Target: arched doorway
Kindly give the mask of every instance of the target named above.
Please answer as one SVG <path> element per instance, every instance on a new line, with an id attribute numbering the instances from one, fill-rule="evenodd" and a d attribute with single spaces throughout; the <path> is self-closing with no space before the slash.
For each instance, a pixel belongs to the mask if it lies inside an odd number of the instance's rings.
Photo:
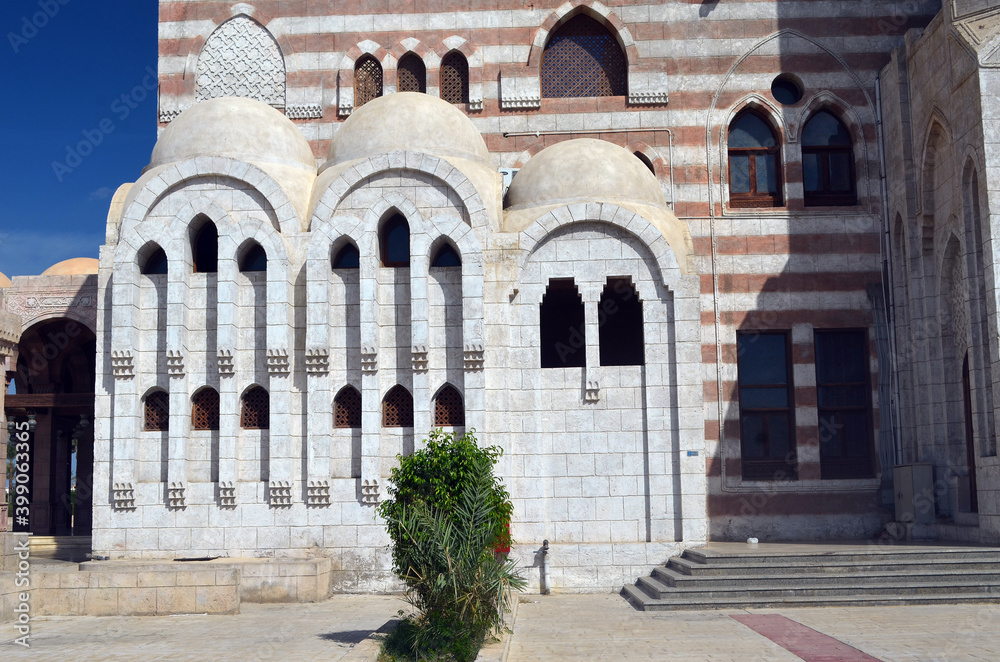
<path id="1" fill-rule="evenodd" d="M 6 418 L 20 428 L 30 426 L 29 477 L 30 516 L 27 521 L 12 517 L 11 529 L 41 536 L 90 536 L 92 528 L 93 455 L 93 434 L 96 343 L 94 332 L 80 321 L 66 318 L 56 318 L 37 322 L 22 332 L 16 369 L 8 378 L 11 383 L 5 401 Z"/>

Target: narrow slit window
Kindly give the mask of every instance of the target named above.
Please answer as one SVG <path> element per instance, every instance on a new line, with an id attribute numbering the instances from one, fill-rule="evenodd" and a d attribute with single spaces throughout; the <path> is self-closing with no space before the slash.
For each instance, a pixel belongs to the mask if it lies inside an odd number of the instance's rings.
<path id="1" fill-rule="evenodd" d="M 575 367 L 585 367 L 586 361 L 585 315 L 584 305 L 573 279 L 551 279 L 540 306 L 540 352 L 542 368 Z"/>
<path id="2" fill-rule="evenodd" d="M 197 233 L 193 247 L 194 271 L 200 273 L 216 273 L 218 269 L 218 233 L 215 224 L 207 220 Z"/>

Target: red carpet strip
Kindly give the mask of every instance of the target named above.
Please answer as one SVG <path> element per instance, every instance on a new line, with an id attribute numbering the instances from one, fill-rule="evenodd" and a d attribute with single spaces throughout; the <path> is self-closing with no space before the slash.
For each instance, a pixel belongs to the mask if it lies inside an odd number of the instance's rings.
<path id="1" fill-rule="evenodd" d="M 870 656 L 855 648 L 783 616 L 775 614 L 732 614 L 732 618 L 808 662 L 880 662 L 877 658 Z"/>

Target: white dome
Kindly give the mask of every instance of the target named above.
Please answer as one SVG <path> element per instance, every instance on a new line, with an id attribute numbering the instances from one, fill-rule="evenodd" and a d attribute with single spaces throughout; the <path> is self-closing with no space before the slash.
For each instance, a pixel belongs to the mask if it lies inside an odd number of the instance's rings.
<path id="1" fill-rule="evenodd" d="M 81 257 L 66 260 L 56 263 L 44 271 L 41 275 L 46 276 L 90 275 L 98 273 L 99 261 L 94 258 L 85 258 Z"/>
<path id="2" fill-rule="evenodd" d="M 589 200 L 633 202 L 656 206 L 666 206 L 665 196 L 656 178 L 636 156 L 625 149 L 605 141 L 593 139 L 577 139 L 561 142 L 546 148 L 535 155 L 521 168 L 512 181 L 507 194 L 508 208 L 513 209 Z"/>
<path id="3" fill-rule="evenodd" d="M 460 110 L 451 104 L 431 95 L 413 92 L 402 92 L 376 98 L 355 110 L 334 135 L 330 148 L 328 166 L 347 162 L 377 154 L 399 151 L 415 151 L 443 157 L 455 157 L 473 160 L 489 165 L 490 159 L 486 145 L 480 133 L 471 120 Z"/>
<path id="4" fill-rule="evenodd" d="M 200 102 L 187 109 L 171 122 L 161 135 L 153 150 L 150 166 L 155 167 L 199 156 L 215 156 L 228 157 L 250 162 L 295 166 L 315 170 L 315 159 L 308 141 L 294 123 L 279 111 L 261 102 L 247 98 L 223 97 Z"/>

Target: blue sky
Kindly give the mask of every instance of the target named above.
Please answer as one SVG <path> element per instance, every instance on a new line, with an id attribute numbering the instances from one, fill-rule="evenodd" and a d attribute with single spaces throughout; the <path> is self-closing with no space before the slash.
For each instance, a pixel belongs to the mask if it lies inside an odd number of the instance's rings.
<path id="1" fill-rule="evenodd" d="M 156 106 L 155 77 L 157 50 L 157 0 L 0 0 L 0 87 L 3 97 L 0 109 L 5 152 L 0 171 L 0 271 L 10 276 L 37 274 L 58 261 L 74 257 L 96 257 L 103 242 L 107 211 L 111 197 L 120 184 L 136 180 L 149 159 L 156 137 Z"/>

